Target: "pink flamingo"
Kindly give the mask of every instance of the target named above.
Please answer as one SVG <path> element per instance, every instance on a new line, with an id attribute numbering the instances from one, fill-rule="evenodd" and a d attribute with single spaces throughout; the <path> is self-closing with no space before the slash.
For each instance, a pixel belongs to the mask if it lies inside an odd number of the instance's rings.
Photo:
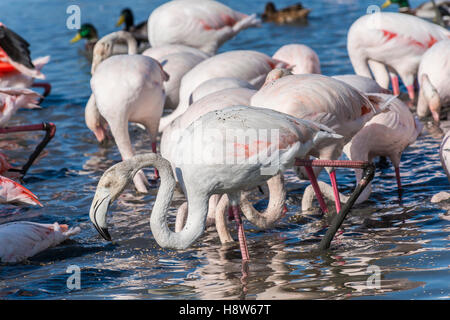
<path id="1" fill-rule="evenodd" d="M 68 239 L 69 237 L 79 233 L 80 227 L 70 228 L 64 224 L 59 225 L 56 221 L 54 224 L 44 224 L 22 221 L 17 222 L 13 222 L 0 225 L 0 253 L 0 261 L 3 263 L 18 263 L 43 251 L 51 247 L 55 246 Z"/>
<path id="2" fill-rule="evenodd" d="M 417 109 L 417 113 L 419 117 L 424 117 L 431 111 L 432 116 L 436 124 L 440 124 L 440 113 L 442 106 L 447 106 L 450 102 L 450 90 L 448 84 L 450 80 L 450 40 L 442 40 L 431 48 L 423 55 L 419 68 L 418 76 L 420 87 Z"/>
<path id="3" fill-rule="evenodd" d="M 414 83 L 421 58 L 428 48 L 432 47 L 436 42 L 450 38 L 450 32 L 444 28 L 411 15 L 388 12 L 378 12 L 361 17 L 353 23 L 348 32 L 347 47 L 350 59 L 356 74 L 372 78 L 371 68 L 378 83 L 387 88 L 386 80 L 378 81 L 378 79 L 387 79 L 387 68 L 391 76 L 393 91 L 396 96 L 400 94 L 397 73 L 408 89 L 409 98 L 413 101 L 415 97 Z"/>
<path id="4" fill-rule="evenodd" d="M 302 44 L 288 44 L 290 45 L 285 45 L 278 49 L 272 57 L 275 59 L 285 62 L 292 66 L 293 66 L 292 71 L 293 74 L 321 74 L 320 61 L 318 56 L 314 50 L 307 46 Z"/>
<path id="5" fill-rule="evenodd" d="M 19 35 L 0 22 L 0 87 L 28 88 L 31 87 L 40 87 L 44 88 L 44 92 L 40 102 L 42 102 L 43 98 L 49 95 L 51 90 L 51 86 L 50 83 L 44 82 L 34 82 L 35 79 L 45 79 L 45 77 L 40 70 L 49 62 L 50 58 L 49 56 L 41 57 L 31 61 L 28 42 Z"/>
<path id="6" fill-rule="evenodd" d="M 252 27 L 259 27 L 261 22 L 254 14 L 250 16 L 244 14 L 233 10 L 225 5 L 215 1 L 209 0 L 192 0 L 188 2 L 180 0 L 174 0 L 166 3 L 155 9 L 148 18 L 148 33 L 149 41 L 152 47 L 158 47 L 173 44 L 179 44 L 188 46 L 199 49 L 212 56 L 222 44 L 232 38 L 243 30 Z"/>
<path id="7" fill-rule="evenodd" d="M 156 153 L 156 143 L 159 121 L 162 114 L 165 97 L 163 82 L 170 79 L 156 60 L 146 56 L 131 54 L 136 52 L 137 46 L 136 40 L 127 32 L 119 31 L 102 38 L 95 44 L 92 69 L 93 75 L 91 79 L 91 87 L 96 100 L 87 102 L 90 107 L 86 109 L 86 121 L 88 125 L 95 125 L 93 132 L 104 130 L 105 120 L 108 124 L 123 160 L 131 158 L 134 154 L 128 131 L 128 122 L 136 122 L 142 124 L 147 130 L 151 138 L 152 144 L 152 151 Z M 110 57 L 113 42 L 123 38 L 129 43 L 129 55 L 117 55 Z M 147 192 L 146 186 L 148 182 L 142 170 L 135 176 L 134 181 L 136 187 L 139 192 Z M 99 138 L 104 137 L 107 133 L 95 135 Z"/>
<path id="8" fill-rule="evenodd" d="M 311 120 L 325 125 L 344 137 L 341 143 L 336 143 L 326 148 L 312 149 L 310 155 L 323 159 L 338 159 L 342 153 L 342 149 L 363 126 L 369 120 L 376 114 L 382 111 L 385 106 L 381 104 L 381 98 L 368 96 L 341 81 L 321 75 L 309 75 L 288 75 L 271 81 L 262 87 L 251 99 L 251 105 L 264 108 L 268 108 L 294 116 L 298 118 Z M 307 174 L 314 188 L 323 212 L 329 212 L 321 194 L 316 178 L 316 174 L 311 167 L 305 166 Z M 328 169 L 335 196 L 335 202 L 337 213 L 341 208 L 335 169 Z M 279 73 L 279 70 L 274 70 L 273 73 Z"/>
<path id="9" fill-rule="evenodd" d="M 272 58 L 260 52 L 247 50 L 237 50 L 223 53 L 216 55 L 201 62 L 188 72 L 184 76 L 181 81 L 180 89 L 179 104 L 177 108 L 170 114 L 161 118 L 159 130 L 161 133 L 167 125 L 184 112 L 192 102 L 192 92 L 205 81 L 215 78 L 230 77 L 246 81 L 257 88 L 261 87 L 264 82 L 267 75 L 271 70 L 277 67 L 286 67 L 287 64 Z"/>
<path id="10" fill-rule="evenodd" d="M 374 79 L 363 76 L 361 76 L 354 74 L 347 74 L 345 75 L 340 75 L 332 76 L 332 78 L 342 81 L 364 93 L 380 93 L 391 94 L 392 92 L 388 89 L 381 87 Z"/>
<path id="11" fill-rule="evenodd" d="M 42 205 L 34 194 L 26 188 L 21 185 L 13 180 L 6 177 L 0 175 L 0 203 L 4 204 L 7 203 L 26 205 L 37 205 L 42 207 Z"/>
<path id="12" fill-rule="evenodd" d="M 38 103 L 39 99 L 41 95 L 33 91 L 28 89 L 12 88 L 0 88 L 0 127 L 4 127 L 7 123 L 16 112 L 20 108 L 26 108 L 28 109 L 39 108 Z"/>

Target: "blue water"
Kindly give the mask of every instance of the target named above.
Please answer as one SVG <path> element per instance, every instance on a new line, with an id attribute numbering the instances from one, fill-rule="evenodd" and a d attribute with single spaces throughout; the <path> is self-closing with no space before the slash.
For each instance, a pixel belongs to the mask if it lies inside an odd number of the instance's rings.
<path id="1" fill-rule="evenodd" d="M 438 153 L 439 140 L 425 134 L 403 153 L 401 168 L 404 190 L 403 201 L 399 201 L 392 167 L 377 170 L 370 200 L 353 210 L 344 224 L 344 231 L 333 243 L 332 250 L 319 255 L 311 250 L 323 234 L 323 220 L 318 216 L 302 216 L 299 205 L 304 184 L 289 184 L 288 214 L 275 228 L 265 231 L 258 230 L 245 223 L 251 259 L 248 277 L 243 280 L 238 246 L 222 247 L 215 232 L 209 230 L 189 249 L 182 251 L 163 250 L 156 244 L 149 229 L 149 213 L 157 190 L 146 196 L 136 194 L 130 187 L 110 208 L 110 229 L 114 242 L 109 244 L 101 239 L 89 221 L 88 212 L 98 180 L 104 170 L 121 159 L 114 144 L 101 148 L 84 123 L 84 107 L 90 94 L 90 65 L 79 51 L 83 44 L 68 44 L 75 32 L 66 28 L 66 8 L 72 4 L 80 5 L 83 22 L 92 22 L 102 35 L 114 31 L 114 24 L 125 2 L 117 0 L 99 1 L 24 0 L 0 2 L 1 21 L 30 41 L 33 58 L 51 54 L 51 63 L 43 69 L 53 87 L 52 93 L 44 103 L 42 110 L 20 111 L 11 124 L 51 121 L 57 125 L 57 134 L 46 149 L 46 154 L 33 166 L 25 180 L 25 185 L 39 196 L 44 208 L 19 208 L 4 205 L 0 211 L 0 223 L 23 220 L 47 223 L 55 221 L 81 227 L 81 233 L 69 241 L 36 256 L 25 263 L 13 266 L 0 266 L 0 298 L 11 299 L 233 299 L 346 299 L 357 298 L 396 299 L 446 299 L 450 298 L 449 205 L 430 204 L 431 195 L 450 187 L 440 163 Z M 346 51 L 346 33 L 352 22 L 365 13 L 369 5 L 381 5 L 382 1 L 323 1 L 303 0 L 303 4 L 312 10 L 308 25 L 283 26 L 264 24 L 262 28 L 246 30 L 220 48 L 220 52 L 236 49 L 253 49 L 272 55 L 281 45 L 297 42 L 311 46 L 320 56 L 322 72 L 326 75 L 353 73 Z M 30 150 L 25 147 L 38 142 L 41 134 L 22 134 L 2 138 L 0 147 L 18 164 L 23 163 Z M 133 9 L 137 21 L 146 20 L 151 10 L 165 1 L 133 0 L 125 4 Z M 226 0 L 225 4 L 245 13 L 262 12 L 264 1 L 248 1 Z M 81 290 L 69 290 L 66 284 L 69 274 L 65 272 L 71 264 L 81 268 Z M 149 138 L 138 128 L 132 126 L 132 138 L 139 153 L 150 150 Z M 347 169 L 337 174 L 343 192 L 350 192 L 354 184 L 354 174 Z M 371 271 L 380 270 L 380 286 L 367 286 Z M 178 196 L 172 206 L 173 214 L 183 198 Z M 295 1 L 282 0 L 275 3 L 280 7 Z M 410 1 L 415 6 L 421 1 Z M 255 192 L 255 199 L 262 196 Z M 326 174 L 319 177 L 327 180 Z"/>

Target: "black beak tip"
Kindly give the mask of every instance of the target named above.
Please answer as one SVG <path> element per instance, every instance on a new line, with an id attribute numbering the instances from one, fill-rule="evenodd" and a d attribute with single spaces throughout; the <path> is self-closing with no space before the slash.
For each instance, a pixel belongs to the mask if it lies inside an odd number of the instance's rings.
<path id="1" fill-rule="evenodd" d="M 102 228 L 94 224 L 95 227 L 98 232 L 102 237 L 104 239 L 107 241 L 112 241 L 112 239 L 109 233 L 107 228 Z"/>

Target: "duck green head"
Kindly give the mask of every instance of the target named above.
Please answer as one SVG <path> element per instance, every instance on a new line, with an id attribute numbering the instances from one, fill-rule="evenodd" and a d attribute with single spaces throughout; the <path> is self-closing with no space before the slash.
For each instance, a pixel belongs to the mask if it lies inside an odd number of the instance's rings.
<path id="1" fill-rule="evenodd" d="M 117 27 L 125 23 L 125 30 L 129 30 L 134 24 L 134 18 L 131 9 L 127 8 L 126 8 L 121 11 L 121 14 L 118 21 L 117 20 L 116 27 Z"/>
<path id="2" fill-rule="evenodd" d="M 410 8 L 410 5 L 408 0 L 387 0 L 382 6 L 382 8 L 385 8 L 391 5 L 392 4 L 398 4 L 400 8 Z"/>
<path id="3" fill-rule="evenodd" d="M 87 24 L 83 24 L 75 36 L 75 37 L 70 40 L 71 43 L 74 43 L 84 38 L 84 39 L 91 40 L 97 40 L 98 36 L 97 32 L 95 28 L 92 24 L 86 23 Z"/>

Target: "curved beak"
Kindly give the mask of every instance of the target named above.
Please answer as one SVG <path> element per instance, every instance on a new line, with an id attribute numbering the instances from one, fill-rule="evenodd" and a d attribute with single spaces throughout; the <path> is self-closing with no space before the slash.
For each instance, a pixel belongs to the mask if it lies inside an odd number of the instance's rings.
<path id="1" fill-rule="evenodd" d="M 382 9 L 386 8 L 392 4 L 391 0 L 387 0 L 381 7 Z"/>
<path id="2" fill-rule="evenodd" d="M 74 43 L 77 42 L 82 39 L 81 35 L 82 34 L 78 33 L 70 40 L 70 43 Z"/>
<path id="3" fill-rule="evenodd" d="M 108 241 L 112 240 L 107 228 L 106 217 L 107 213 L 111 200 L 111 195 L 109 189 L 103 187 L 99 187 L 96 191 L 90 210 L 89 216 L 91 221 L 96 229 L 103 238 Z"/>
<path id="4" fill-rule="evenodd" d="M 124 23 L 125 21 L 125 17 L 124 15 L 120 15 L 120 16 L 116 24 L 116 27 L 118 27 Z"/>

